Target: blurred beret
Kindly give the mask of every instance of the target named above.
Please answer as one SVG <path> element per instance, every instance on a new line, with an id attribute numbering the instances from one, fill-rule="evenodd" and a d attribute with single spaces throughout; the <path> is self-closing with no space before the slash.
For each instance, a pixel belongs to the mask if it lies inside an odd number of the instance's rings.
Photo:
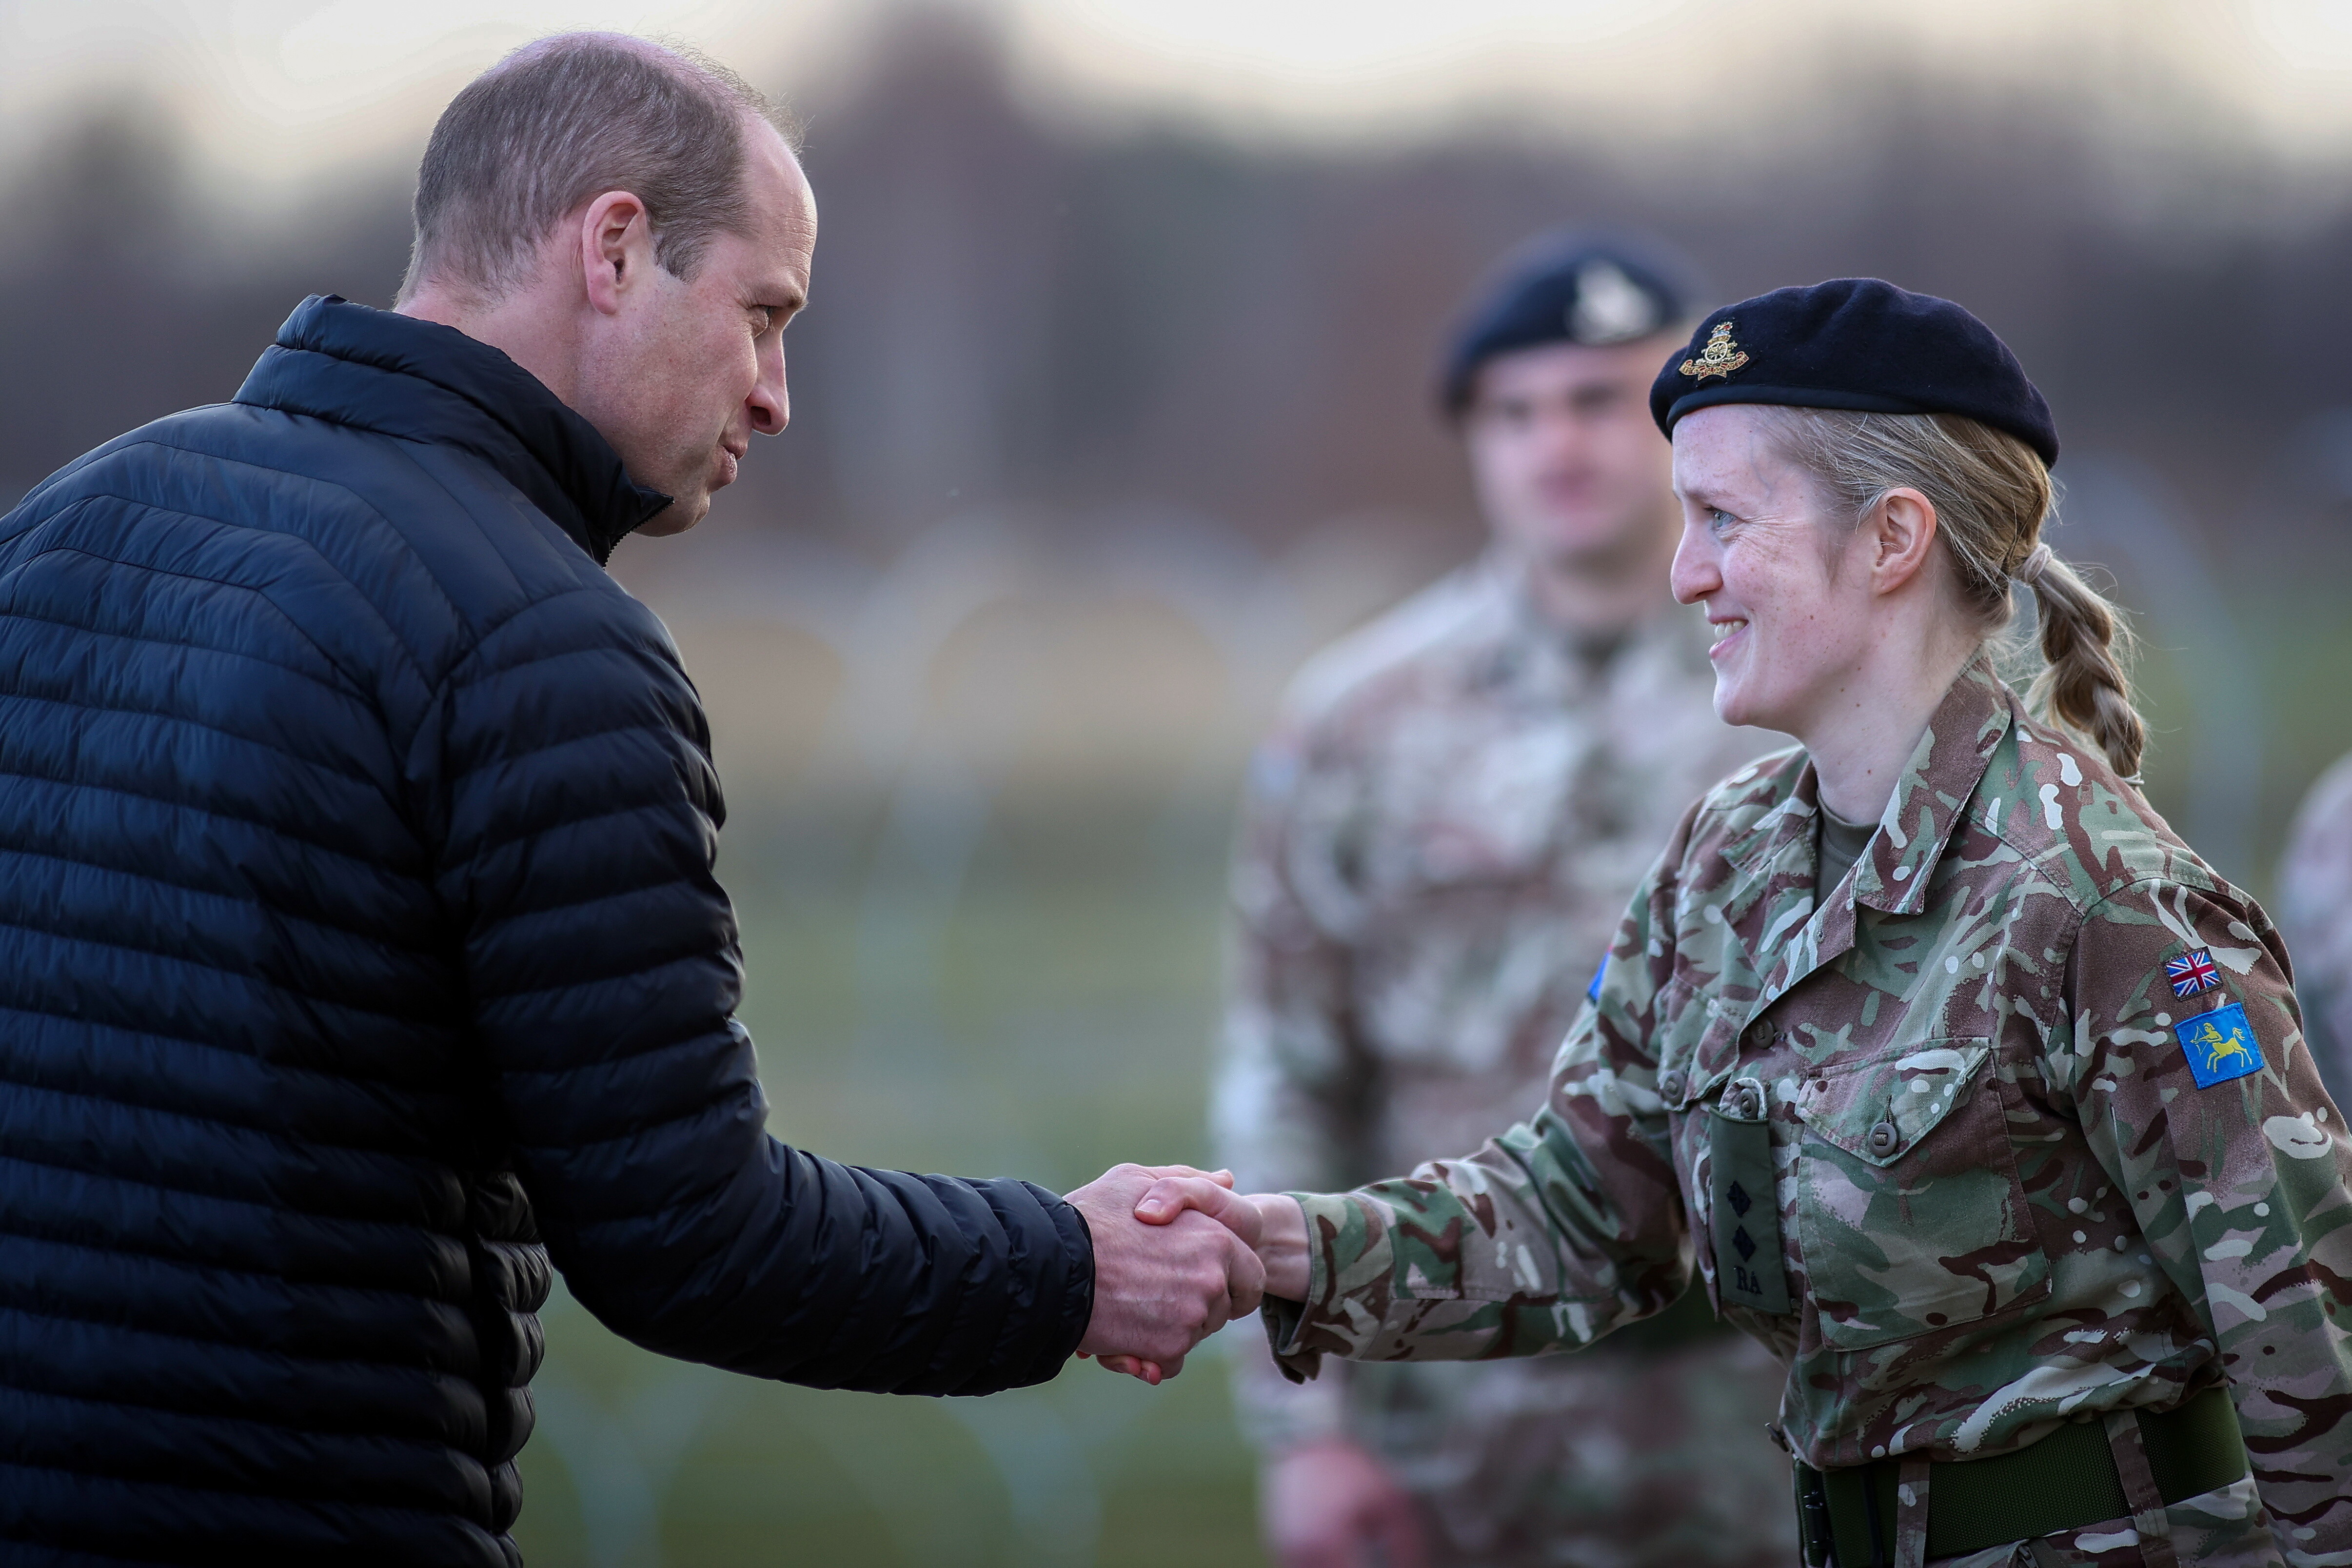
<path id="1" fill-rule="evenodd" d="M 1459 416 L 1469 405 L 1479 366 L 1497 354 L 1556 342 L 1610 347 L 1675 329 L 1696 310 L 1703 291 L 1688 264 L 1661 245 L 1629 235 L 1574 228 L 1544 234 L 1507 256 L 1457 326 L 1444 363 L 1439 402 L 1449 416 Z"/>
<path id="2" fill-rule="evenodd" d="M 1676 421 L 1697 409 L 1725 404 L 1750 404 L 1897 414 L 1955 413 L 2013 435 L 2053 466 L 2060 449 L 2049 407 L 2011 352 L 1989 327 L 1959 305 L 1871 279 L 1844 279 L 1779 289 L 1715 310 L 1701 322 L 1686 349 L 1671 355 L 1652 384 L 1651 407 L 1657 425 L 1669 437 Z"/>

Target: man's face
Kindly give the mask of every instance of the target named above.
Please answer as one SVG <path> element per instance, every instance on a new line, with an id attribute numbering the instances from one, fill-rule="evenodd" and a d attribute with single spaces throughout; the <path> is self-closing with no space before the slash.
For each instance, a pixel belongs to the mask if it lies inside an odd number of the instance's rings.
<path id="1" fill-rule="evenodd" d="M 1475 486 L 1487 521 L 1506 548 L 1549 568 L 1573 570 L 1641 555 L 1672 525 L 1671 447 L 1659 435 L 1646 409 L 1649 386 L 1671 343 L 1659 336 L 1608 348 L 1553 343 L 1498 355 L 1480 367 L 1463 426 Z"/>
<path id="2" fill-rule="evenodd" d="M 750 215 L 746 234 L 719 233 L 710 241 L 690 279 L 680 279 L 656 265 L 639 264 L 635 288 L 623 291 L 624 307 L 598 336 L 583 363 L 581 410 L 613 444 L 635 480 L 671 495 L 674 503 L 639 531 L 650 534 L 677 534 L 706 516 L 714 491 L 733 481 L 752 434 L 775 435 L 786 427 L 789 413 L 782 333 L 807 297 L 817 225 L 813 196 L 796 161 L 773 128 L 759 121 L 749 129 L 745 182 Z"/>

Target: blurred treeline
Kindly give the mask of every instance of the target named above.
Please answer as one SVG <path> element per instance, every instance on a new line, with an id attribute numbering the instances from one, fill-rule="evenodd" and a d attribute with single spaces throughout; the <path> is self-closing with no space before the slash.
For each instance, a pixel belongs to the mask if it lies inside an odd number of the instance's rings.
<path id="1" fill-rule="evenodd" d="M 788 336 L 794 419 L 692 536 L 625 545 L 615 567 L 669 622 L 708 702 L 732 811 L 720 868 L 745 921 L 747 1003 L 779 1134 L 856 1161 L 1078 1184 L 1115 1159 L 1202 1159 L 1202 1085 L 1214 1016 L 1221 850 L 1246 750 L 1286 675 L 1312 647 L 1477 546 L 1458 455 L 1430 409 L 1431 372 L 1453 311 L 1496 255 L 1537 229 L 1577 219 L 1648 225 L 1690 249 L 1726 299 L 1832 275 L 1874 274 L 1963 300 L 2008 336 L 2058 411 L 2070 500 L 2057 548 L 2111 568 L 2145 635 L 2154 798 L 2228 874 L 2260 889 L 2299 791 L 2352 737 L 2352 622 L 2339 604 L 2352 496 L 2352 168 L 2281 156 L 2199 90 L 2131 55 L 2053 60 L 2032 91 L 1864 50 L 1762 68 L 1808 73 L 1751 100 L 1663 96 L 1646 121 L 1563 129 L 1490 121 L 1353 142 L 1253 139 L 1232 128 L 1082 110 L 1013 68 L 986 29 L 929 10 L 898 16 L 824 71 L 736 60 L 801 109 L 822 216 L 813 307 Z M 1247 1472 L 1212 1367 L 1156 1394 L 1078 1371 L 1046 1389 L 981 1402 L 895 1402 L 752 1385 L 628 1353 L 558 1300 L 521 1536 L 535 1563 L 1145 1563 L 1250 1561 Z M 387 305 L 405 260 L 409 165 L 351 167 L 283 202 L 256 201 L 183 155 L 179 125 L 137 96 L 91 101 L 15 160 L 0 360 L 0 493 L 151 416 L 229 395 L 288 310 L 314 290 Z"/>
<path id="2" fill-rule="evenodd" d="M 1299 647 L 1475 542 L 1456 455 L 1429 406 L 1430 370 L 1453 310 L 1496 254 L 1539 227 L 1579 218 L 1647 224 L 1691 249 L 1726 298 L 1822 276 L 1867 272 L 1961 299 L 2007 335 L 2053 401 L 2070 450 L 2061 479 L 2122 463 L 2199 546 L 2200 616 L 2263 605 L 2256 642 L 2327 631 L 2325 600 L 2287 627 L 2268 614 L 2340 564 L 2352 479 L 2352 403 L 2335 371 L 2352 359 L 2352 199 L 2343 166 L 2291 161 L 2142 55 L 2053 61 L 2033 90 L 1864 50 L 1758 66 L 1810 79 L 1746 103 L 1662 99 L 1648 123 L 1594 123 L 1585 132 L 1493 123 L 1360 144 L 1254 144 L 1228 131 L 1076 111 L 1014 77 L 985 26 L 959 13 L 902 9 L 822 78 L 753 60 L 802 109 L 823 219 L 814 308 L 791 334 L 794 429 L 752 462 L 702 540 L 625 552 L 621 566 L 655 596 L 679 573 L 742 587 L 737 552 L 793 552 L 836 620 L 914 545 L 964 538 L 1007 581 L 1075 570 L 1073 552 L 1143 551 L 1121 581 L 1176 571 L 1233 618 L 1234 595 L 1285 560 L 1293 599 L 1242 629 L 1164 626 L 1092 673 L 1163 682 L 1148 712 L 1106 690 L 1070 695 L 1064 736 L 1039 736 L 1026 781 L 1139 784 L 1212 753 L 1228 762 Z M 387 303 L 405 255 L 406 165 L 345 169 L 269 217 L 178 156 L 174 124 L 141 102 L 106 100 L 57 125 L 20 167 L 9 206 L 15 286 L 0 331 L 0 485 L 19 487 L 141 418 L 226 395 L 291 303 L 312 289 Z M 2240 764 L 2240 826 L 2217 845 L 2252 882 L 2294 791 L 2352 731 L 2352 713 L 2297 679 L 2304 646 L 2242 649 L 2267 732 Z M 858 672 L 835 669 L 781 683 L 789 713 L 746 737 L 745 798 L 794 784 Z M 2156 545 L 2105 524 L 2094 551 L 2132 589 Z M 2145 625 L 2158 648 L 2195 649 L 2201 625 Z M 2181 745 L 2157 748 L 2158 790 L 2186 775 Z M 2188 742 L 2201 697 L 2164 717 Z M 1190 660 L 1217 667 L 1197 691 L 1174 669 Z M 1137 610 L 1111 592 L 1109 620 Z"/>

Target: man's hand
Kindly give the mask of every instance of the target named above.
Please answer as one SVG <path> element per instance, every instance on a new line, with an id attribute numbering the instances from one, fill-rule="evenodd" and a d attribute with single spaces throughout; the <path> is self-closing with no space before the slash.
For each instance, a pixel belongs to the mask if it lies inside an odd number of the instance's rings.
<path id="1" fill-rule="evenodd" d="M 1105 1358 L 1104 1364 L 1154 1384 L 1180 1371 L 1186 1353 L 1232 1318 L 1255 1311 L 1263 1291 L 1264 1271 L 1255 1252 L 1255 1210 L 1227 1218 L 1223 1212 L 1234 1204 L 1229 1173 L 1212 1175 L 1183 1166 L 1150 1168 L 1123 1163 L 1066 1196 L 1087 1219 L 1096 1254 L 1093 1315 L 1077 1353 Z M 1148 1191 L 1164 1193 L 1168 1217 L 1147 1225 L 1137 1214 L 1137 1205 Z"/>
<path id="2" fill-rule="evenodd" d="M 1167 1167 L 1135 1203 L 1134 1217 L 1149 1225 L 1167 1226 L 1184 1218 L 1188 1210 L 1209 1215 L 1254 1249 L 1264 1269 L 1264 1293 L 1303 1301 L 1307 1289 L 1307 1232 L 1303 1208 L 1286 1194 L 1236 1194 L 1230 1192 L 1231 1173 L 1220 1172 L 1210 1177 L 1183 1167 Z M 1161 1370 L 1139 1355 L 1099 1352 L 1104 1369 L 1137 1376 L 1157 1384 Z"/>
<path id="3" fill-rule="evenodd" d="M 1410 1496 L 1376 1458 L 1345 1439 L 1332 1438 L 1293 1449 L 1274 1459 L 1265 1471 L 1262 1505 L 1265 1540 L 1279 1568 L 1425 1568 L 1429 1554 L 1422 1520 Z"/>

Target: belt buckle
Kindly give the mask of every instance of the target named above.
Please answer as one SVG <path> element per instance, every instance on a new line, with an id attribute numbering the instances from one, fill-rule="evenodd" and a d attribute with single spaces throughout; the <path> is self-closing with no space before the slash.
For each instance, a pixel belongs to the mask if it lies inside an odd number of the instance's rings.
<path id="1" fill-rule="evenodd" d="M 1801 1557 L 1805 1568 L 1837 1568 L 1825 1478 L 1800 1458 L 1792 1462 Z"/>

